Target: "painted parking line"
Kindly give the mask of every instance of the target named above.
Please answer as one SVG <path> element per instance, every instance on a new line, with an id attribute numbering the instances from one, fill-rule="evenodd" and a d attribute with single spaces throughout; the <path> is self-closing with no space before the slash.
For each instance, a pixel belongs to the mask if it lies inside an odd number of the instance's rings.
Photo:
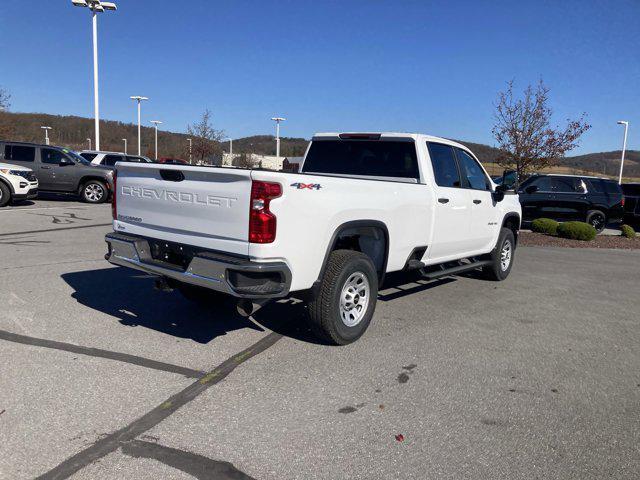
<path id="1" fill-rule="evenodd" d="M 112 226 L 111 222 L 107 223 L 89 225 L 85 225 L 69 227 L 65 227 L 46 229 L 26 231 L 13 232 L 7 233 L 1 233 L 0 236 L 1 237 L 17 235 L 40 233 L 69 230 L 90 228 L 99 227 Z"/>
<path id="2" fill-rule="evenodd" d="M 282 338 L 281 334 L 272 332 L 241 352 L 234 355 L 181 391 L 171 397 L 138 419 L 121 429 L 100 439 L 89 447 L 66 460 L 51 470 L 36 478 L 42 480 L 56 480 L 67 479 L 85 467 L 97 461 L 116 450 L 126 443 L 131 442 L 160 423 L 182 407 L 196 398 L 210 387 L 222 381 L 240 365 L 268 349 Z"/>
<path id="3" fill-rule="evenodd" d="M 123 362 L 147 368 L 183 375 L 189 378 L 200 378 L 205 372 L 200 371 L 176 365 L 166 363 L 128 354 L 56 341 L 26 336 L 2 330 L 0 330 L 0 340 L 40 347 L 59 350 L 83 355 L 101 358 Z"/>

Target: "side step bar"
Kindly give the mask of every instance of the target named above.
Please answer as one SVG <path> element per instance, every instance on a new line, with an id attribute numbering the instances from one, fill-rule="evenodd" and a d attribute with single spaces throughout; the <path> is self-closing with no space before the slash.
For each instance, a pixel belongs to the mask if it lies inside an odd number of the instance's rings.
<path id="1" fill-rule="evenodd" d="M 492 263 L 491 260 L 481 260 L 477 261 L 440 270 L 431 272 L 421 272 L 423 277 L 429 280 L 432 280 L 447 276 L 455 275 L 459 274 L 482 267 L 490 265 Z"/>

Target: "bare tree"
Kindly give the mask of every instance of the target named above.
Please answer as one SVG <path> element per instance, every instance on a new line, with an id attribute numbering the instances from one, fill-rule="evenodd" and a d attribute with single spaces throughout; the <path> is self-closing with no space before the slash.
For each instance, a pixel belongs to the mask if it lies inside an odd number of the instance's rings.
<path id="1" fill-rule="evenodd" d="M 10 105 L 10 101 L 11 96 L 6 89 L 0 87 L 0 139 L 11 139 L 13 136 L 15 130 L 9 119 L 8 114 L 4 114 L 8 109 Z"/>
<path id="2" fill-rule="evenodd" d="M 10 105 L 10 100 L 11 96 L 7 91 L 6 89 L 0 87 L 0 112 L 8 109 Z"/>
<path id="3" fill-rule="evenodd" d="M 576 120 L 568 120 L 565 129 L 551 127 L 552 110 L 548 105 L 549 90 L 541 80 L 535 88 L 530 85 L 525 89 L 523 98 L 514 98 L 513 89 L 513 81 L 509 81 L 506 91 L 499 94 L 496 106 L 495 121 L 492 131 L 500 149 L 504 151 L 504 155 L 497 162 L 506 167 L 515 168 L 520 179 L 536 170 L 554 165 L 569 151 L 577 147 L 579 138 L 592 126 L 585 122 L 586 113 Z"/>
<path id="4" fill-rule="evenodd" d="M 242 153 L 238 156 L 232 160 L 232 165 L 237 167 L 250 169 L 256 167 L 257 162 L 252 159 L 252 154 Z"/>
<path id="5" fill-rule="evenodd" d="M 209 109 L 206 109 L 202 115 L 201 119 L 196 123 L 187 127 L 188 134 L 192 137 L 192 157 L 197 161 L 204 162 L 211 159 L 212 156 L 221 153 L 221 148 L 219 143 L 222 139 L 224 135 L 224 131 L 214 129 L 212 123 L 212 115 Z"/>

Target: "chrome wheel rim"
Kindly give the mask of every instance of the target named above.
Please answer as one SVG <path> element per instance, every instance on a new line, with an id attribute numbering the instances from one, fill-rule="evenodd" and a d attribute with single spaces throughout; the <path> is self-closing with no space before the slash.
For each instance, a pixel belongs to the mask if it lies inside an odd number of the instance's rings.
<path id="1" fill-rule="evenodd" d="M 604 219 L 602 215 L 598 214 L 592 216 L 590 220 L 590 224 L 597 230 L 601 230 L 604 226 Z"/>
<path id="2" fill-rule="evenodd" d="M 501 269 L 503 272 L 508 269 L 511 261 L 512 255 L 512 247 L 511 242 L 508 240 L 504 242 L 501 252 L 500 259 Z"/>
<path id="3" fill-rule="evenodd" d="M 98 184 L 90 184 L 85 187 L 84 192 L 85 197 L 90 201 L 95 202 L 100 201 L 104 195 L 104 189 Z"/>
<path id="4" fill-rule="evenodd" d="M 361 272 L 355 272 L 349 276 L 342 289 L 340 299 L 340 314 L 342 322 L 348 327 L 352 327 L 361 322 L 367 312 L 370 298 L 370 286 L 366 276 Z"/>

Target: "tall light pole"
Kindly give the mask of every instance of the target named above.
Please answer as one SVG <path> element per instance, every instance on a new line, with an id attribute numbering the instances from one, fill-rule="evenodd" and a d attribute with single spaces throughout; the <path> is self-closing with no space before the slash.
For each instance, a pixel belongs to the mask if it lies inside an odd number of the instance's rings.
<path id="1" fill-rule="evenodd" d="M 88 141 L 89 146 L 89 150 L 92 150 L 92 147 L 91 138 L 87 138 L 86 140 Z"/>
<path id="2" fill-rule="evenodd" d="M 148 97 L 140 96 L 131 96 L 130 98 L 137 101 L 138 128 L 138 155 L 141 155 L 141 102 L 145 100 L 149 100 L 149 98 Z"/>
<path id="3" fill-rule="evenodd" d="M 158 125 L 163 123 L 161 121 L 155 120 L 151 120 L 150 123 L 154 124 L 155 130 L 155 158 L 157 161 L 158 157 Z"/>
<path id="4" fill-rule="evenodd" d="M 280 134 L 279 136 L 280 128 L 280 123 L 286 120 L 285 118 L 279 117 L 272 117 L 271 120 L 276 122 L 276 156 L 278 160 L 280 156 Z"/>
<path id="5" fill-rule="evenodd" d="M 619 184 L 622 184 L 623 167 L 624 163 L 625 154 L 627 138 L 628 128 L 629 122 L 627 121 L 618 121 L 617 124 L 624 125 L 624 132 L 623 145 L 621 157 L 621 162 L 619 176 Z"/>
<path id="6" fill-rule="evenodd" d="M 72 5 L 80 7 L 87 7 L 91 10 L 92 14 L 93 48 L 94 91 L 95 135 L 96 150 L 100 150 L 99 116 L 99 99 L 98 76 L 98 50 L 97 27 L 97 14 L 108 10 L 116 11 L 117 7 L 115 3 L 98 0 L 72 0 Z"/>
<path id="7" fill-rule="evenodd" d="M 193 139 L 189 138 L 187 140 L 189 144 L 189 163 L 192 164 L 192 140 Z"/>
<path id="8" fill-rule="evenodd" d="M 230 138 L 225 139 L 228 140 L 230 144 L 230 149 L 229 154 L 231 158 L 232 161 L 233 159 L 233 140 L 234 139 Z"/>
<path id="9" fill-rule="evenodd" d="M 127 153 L 127 139 L 125 138 L 122 139 L 124 143 L 124 152 L 126 156 Z"/>
<path id="10" fill-rule="evenodd" d="M 41 129 L 44 129 L 45 133 L 45 144 L 48 145 L 50 144 L 49 140 L 48 131 L 52 129 L 52 127 L 46 126 L 41 126 Z"/>

